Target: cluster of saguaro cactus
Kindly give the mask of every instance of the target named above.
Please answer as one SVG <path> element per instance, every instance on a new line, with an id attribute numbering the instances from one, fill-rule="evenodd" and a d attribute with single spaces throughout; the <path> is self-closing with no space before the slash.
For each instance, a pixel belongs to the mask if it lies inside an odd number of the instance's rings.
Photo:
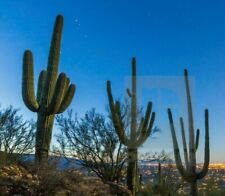
<path id="1" fill-rule="evenodd" d="M 205 113 L 205 155 L 203 169 L 199 172 L 196 171 L 196 152 L 198 147 L 200 130 L 198 128 L 195 139 L 195 135 L 194 122 L 193 118 L 192 105 L 190 90 L 188 75 L 188 73 L 186 69 L 184 72 L 187 100 L 188 118 L 189 130 L 189 152 L 187 149 L 187 144 L 185 136 L 185 132 L 184 127 L 183 118 L 180 118 L 181 131 L 182 135 L 185 166 L 183 166 L 181 158 L 178 144 L 173 120 L 172 113 L 170 109 L 168 109 L 168 114 L 170 125 L 173 142 L 175 161 L 176 161 L 176 165 L 181 175 L 186 182 L 190 183 L 190 195 L 195 196 L 198 194 L 197 187 L 197 180 L 201 179 L 207 174 L 209 163 L 210 158 L 209 139 L 209 128 L 208 115 L 208 111 L 206 108 Z"/>
<path id="2" fill-rule="evenodd" d="M 68 107 L 71 102 L 75 92 L 76 88 L 74 84 L 70 84 L 69 78 L 63 73 L 58 74 L 58 70 L 60 51 L 61 38 L 63 25 L 63 16 L 59 15 L 58 14 L 55 24 L 49 53 L 47 70 L 41 71 L 39 76 L 37 93 L 35 97 L 34 83 L 33 62 L 32 52 L 27 50 L 24 54 L 23 63 L 23 69 L 22 90 L 23 100 L 26 106 L 32 111 L 37 113 L 36 147 L 35 158 L 37 164 L 43 164 L 47 163 L 49 150 L 52 134 L 52 130 L 54 119 L 55 114 L 62 113 Z"/>
<path id="3" fill-rule="evenodd" d="M 55 24 L 49 53 L 47 70 L 41 71 L 39 76 L 37 92 L 35 96 L 34 84 L 33 61 L 32 52 L 28 50 L 24 52 L 23 63 L 22 94 L 25 105 L 32 111 L 37 113 L 37 123 L 35 160 L 38 165 L 46 164 L 48 160 L 48 156 L 50 145 L 55 114 L 58 114 L 64 112 L 71 102 L 73 98 L 76 88 L 74 84 L 70 84 L 69 78 L 63 73 L 58 74 L 58 70 L 63 22 L 63 16 L 58 15 Z M 137 92 L 136 59 L 132 57 L 132 89 L 127 89 L 127 93 L 131 100 L 130 127 L 129 131 L 126 130 L 121 113 L 120 102 L 113 99 L 110 81 L 107 81 L 107 91 L 110 109 L 113 123 L 118 136 L 121 143 L 126 146 L 128 151 L 127 158 L 128 165 L 127 170 L 127 185 L 134 195 L 137 190 L 138 184 L 138 172 L 137 165 L 138 149 L 146 140 L 151 134 L 155 118 L 155 114 L 152 110 L 152 103 L 148 102 L 145 116 L 138 120 L 137 101 Z M 206 174 L 208 170 L 209 160 L 209 133 L 208 110 L 205 110 L 205 158 L 203 168 L 200 172 L 197 172 L 196 167 L 196 152 L 198 148 L 200 131 L 201 130 L 197 129 L 195 138 L 194 122 L 193 118 L 192 105 L 189 82 L 187 69 L 184 72 L 185 83 L 187 98 L 188 119 L 189 127 L 189 151 L 187 147 L 183 118 L 180 118 L 181 131 L 183 146 L 185 166 L 183 166 L 178 145 L 171 109 L 168 109 L 168 114 L 172 136 L 176 165 L 184 180 L 190 183 L 190 195 L 197 196 L 197 180 L 202 179 Z M 161 166 L 159 163 L 159 174 L 158 183 L 161 188 L 162 184 Z"/>
<path id="4" fill-rule="evenodd" d="M 112 116 L 113 123 L 117 132 L 120 142 L 128 148 L 128 155 L 127 182 L 128 188 L 134 193 L 136 190 L 138 184 L 137 169 L 137 149 L 144 143 L 151 133 L 155 118 L 155 114 L 152 110 L 152 103 L 150 102 L 148 103 L 145 116 L 141 118 L 139 126 L 137 120 L 137 106 L 136 83 L 136 60 L 134 57 L 132 60 L 132 89 L 127 90 L 128 95 L 131 99 L 131 116 L 130 131 L 130 135 L 128 136 L 125 129 L 121 114 L 120 103 L 119 101 L 114 102 L 112 94 L 110 81 L 107 81 L 107 89 L 109 104 Z"/>

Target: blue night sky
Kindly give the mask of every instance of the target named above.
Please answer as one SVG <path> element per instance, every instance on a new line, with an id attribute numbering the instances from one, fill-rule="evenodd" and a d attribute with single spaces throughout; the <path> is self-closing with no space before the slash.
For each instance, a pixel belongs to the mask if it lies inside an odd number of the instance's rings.
<path id="1" fill-rule="evenodd" d="M 70 107 L 81 116 L 86 111 L 94 107 L 100 112 L 104 112 L 107 104 L 106 85 L 106 80 L 111 80 L 114 97 L 122 99 L 124 95 L 126 81 L 130 73 L 130 65 L 131 57 L 137 57 L 138 73 L 146 87 L 141 88 L 139 103 L 145 107 L 148 100 L 152 100 L 154 104 L 154 109 L 157 113 L 156 125 L 163 131 L 147 142 L 140 151 L 152 151 L 164 149 L 172 153 L 172 143 L 166 110 L 167 106 L 173 108 L 175 121 L 178 122 L 179 115 L 184 115 L 186 110 L 181 109 L 181 102 L 185 102 L 182 98 L 165 85 L 172 82 L 173 88 L 180 87 L 180 93 L 184 87 L 182 75 L 184 68 L 188 68 L 192 81 L 193 98 L 196 128 L 201 128 L 200 149 L 198 155 L 198 162 L 203 161 L 204 139 L 204 108 L 208 108 L 210 112 L 210 128 L 211 162 L 225 162 L 225 62 L 225 1 L 221 0 L 214 1 L 204 0 L 154 0 L 95 0 L 66 1 L 58 0 L 13 0 L 9 1 L 0 1 L 0 64 L 0 104 L 5 107 L 11 104 L 17 108 L 21 108 L 21 112 L 26 119 L 35 118 L 35 114 L 29 111 L 23 104 L 21 93 L 22 63 L 22 56 L 25 49 L 33 50 L 35 70 L 35 83 L 37 83 L 38 73 L 46 67 L 49 47 L 54 21 L 57 14 L 64 15 L 64 27 L 61 52 L 60 71 L 65 72 L 77 86 L 77 91 L 74 99 Z M 177 122 L 177 132 L 181 132 Z"/>

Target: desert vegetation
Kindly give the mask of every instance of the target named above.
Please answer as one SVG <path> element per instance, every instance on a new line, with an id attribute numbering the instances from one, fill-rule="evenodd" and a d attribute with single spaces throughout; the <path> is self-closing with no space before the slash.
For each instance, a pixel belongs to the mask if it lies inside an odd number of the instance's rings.
<path id="1" fill-rule="evenodd" d="M 54 121 L 55 114 L 58 114 L 64 112 L 71 102 L 75 92 L 76 88 L 74 84 L 70 84 L 69 78 L 63 73 L 58 74 L 58 69 L 60 50 L 62 32 L 63 24 L 63 16 L 58 15 L 55 22 L 48 60 L 48 64 L 47 69 L 40 72 L 38 82 L 38 87 L 36 97 L 35 94 L 34 86 L 33 59 L 32 52 L 28 50 L 24 52 L 23 65 L 23 70 L 22 93 L 24 102 L 29 109 L 33 112 L 37 112 L 37 125 L 35 151 L 36 151 L 35 155 L 35 160 L 37 165 L 46 164 L 47 162 L 52 134 L 52 129 Z"/>
<path id="2" fill-rule="evenodd" d="M 47 69 L 40 72 L 38 82 L 38 86 L 36 95 L 34 88 L 34 73 L 32 52 L 28 50 L 24 51 L 23 64 L 22 89 L 22 98 L 28 109 L 37 113 L 37 121 L 26 121 L 23 116 L 18 114 L 18 110 L 10 106 L 5 109 L 0 108 L 0 195 L 101 195 L 160 195 L 164 196 L 181 195 L 223 195 L 225 191 L 210 187 L 210 183 L 216 183 L 212 177 L 209 181 L 203 181 L 208 172 L 210 160 L 209 129 L 209 111 L 205 109 L 205 155 L 203 167 L 199 172 L 196 161 L 196 152 L 199 146 L 200 130 L 195 130 L 189 81 L 187 69 L 183 72 L 187 99 L 189 146 L 187 143 L 184 122 L 183 118 L 180 118 L 181 131 L 183 146 L 184 161 L 182 161 L 175 130 L 174 122 L 171 109 L 168 109 L 168 114 L 174 150 L 175 163 L 169 154 L 164 151 L 160 153 L 147 154 L 140 156 L 138 150 L 158 130 L 155 124 L 156 114 L 153 110 L 154 103 L 149 100 L 144 116 L 142 107 L 137 104 L 137 87 L 136 58 L 132 57 L 131 89 L 127 89 L 127 97 L 123 104 L 113 97 L 110 80 L 106 84 L 106 89 L 108 101 L 108 108 L 105 114 L 99 113 L 96 108 L 92 108 L 81 117 L 74 112 L 76 108 L 68 110 L 66 114 L 62 114 L 69 106 L 75 94 L 76 86 L 70 83 L 70 79 L 63 73 L 58 74 L 61 41 L 63 26 L 63 16 L 58 14 L 54 27 L 48 60 Z M 140 171 L 140 160 L 157 163 L 156 178 L 143 183 L 143 175 Z M 72 166 L 63 168 L 59 166 L 63 159 Z M 52 134 L 54 122 L 58 130 L 56 134 Z M 206 183 L 205 189 L 198 190 L 202 183 Z M 51 149 L 52 139 L 56 140 Z M 160 133 L 157 139 L 160 140 Z"/>
<path id="3" fill-rule="evenodd" d="M 151 134 L 155 118 L 155 114 L 152 110 L 152 104 L 153 103 L 149 102 L 147 107 L 145 117 L 141 118 L 139 125 L 137 125 L 137 98 L 136 91 L 137 93 L 136 86 L 136 60 L 134 57 L 132 60 L 132 90 L 127 89 L 127 93 L 131 100 L 131 112 L 130 116 L 131 116 L 129 136 L 126 135 L 126 129 L 125 129 L 121 113 L 120 105 L 119 101 L 114 102 L 111 90 L 111 86 L 110 81 L 107 81 L 107 90 L 109 102 L 112 118 L 112 120 L 121 143 L 127 147 L 127 159 L 128 163 L 127 170 L 127 185 L 129 189 L 134 194 L 138 189 L 138 174 L 137 165 L 138 149 L 146 140 Z"/>
<path id="4" fill-rule="evenodd" d="M 185 168 L 182 164 L 177 140 L 173 120 L 172 114 L 170 109 L 168 109 L 168 113 L 173 141 L 174 151 L 174 156 L 176 161 L 176 165 L 184 180 L 190 183 L 190 195 L 197 195 L 197 180 L 199 180 L 203 178 L 207 173 L 210 159 L 209 138 L 209 122 L 208 111 L 206 108 L 205 113 L 205 157 L 203 169 L 199 172 L 196 172 L 196 152 L 198 148 L 199 142 L 199 137 L 200 131 L 198 128 L 196 132 L 196 137 L 195 139 L 194 126 L 191 96 L 190 92 L 190 88 L 188 78 L 188 73 L 185 69 L 184 74 L 187 97 L 188 116 L 189 132 L 189 152 L 187 149 L 187 144 L 186 140 L 185 133 L 183 118 L 181 116 L 180 121 L 182 135 L 183 147 L 185 163 Z"/>

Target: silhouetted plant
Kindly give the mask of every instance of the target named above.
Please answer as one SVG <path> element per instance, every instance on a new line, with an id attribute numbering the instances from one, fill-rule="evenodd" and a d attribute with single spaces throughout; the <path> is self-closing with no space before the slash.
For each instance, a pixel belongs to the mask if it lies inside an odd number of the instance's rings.
<path id="1" fill-rule="evenodd" d="M 159 162 L 163 163 L 161 162 L 166 163 L 164 162 L 168 163 L 170 162 L 171 164 L 172 160 L 170 157 L 170 153 L 168 153 L 164 150 L 163 150 L 159 152 L 151 152 L 153 153 L 149 152 L 140 154 L 139 159 L 140 160 L 150 163 L 148 162 Z"/>
<path id="2" fill-rule="evenodd" d="M 153 186 L 153 192 L 154 194 L 158 194 L 164 196 L 171 196 L 178 195 L 178 190 L 182 188 L 183 184 L 178 182 L 173 176 L 173 171 L 169 171 L 168 172 L 169 168 L 165 168 L 166 172 L 167 173 L 163 173 L 161 163 L 158 163 L 158 176 L 156 181 Z M 168 165 L 167 167 L 169 167 Z"/>
<path id="3" fill-rule="evenodd" d="M 168 110 L 168 114 L 170 125 L 173 142 L 174 152 L 175 159 L 177 168 L 179 171 L 181 175 L 186 182 L 190 183 L 190 195 L 194 195 L 192 196 L 198 195 L 197 184 L 197 180 L 199 180 L 203 178 L 207 173 L 210 159 L 209 138 L 209 128 L 208 115 L 208 111 L 206 108 L 205 113 L 205 155 L 203 169 L 199 172 L 196 171 L 196 152 L 198 147 L 199 141 L 199 135 L 200 131 L 201 130 L 197 129 L 196 137 L 195 139 L 194 126 L 194 122 L 192 108 L 192 104 L 189 83 L 188 76 L 188 72 L 186 69 L 184 72 L 185 86 L 186 86 L 187 104 L 188 113 L 189 131 L 189 152 L 187 149 L 187 144 L 185 136 L 185 132 L 184 127 L 183 118 L 180 118 L 181 129 L 183 142 L 184 157 L 185 163 L 185 168 L 183 165 L 181 160 L 179 148 L 176 135 L 175 130 L 172 114 L 171 110 L 169 108 Z"/>
<path id="4" fill-rule="evenodd" d="M 0 114 L 0 159 L 2 164 L 9 163 L 9 162 L 18 161 L 24 153 L 29 153 L 33 152 L 34 148 L 35 125 L 32 121 L 27 121 L 23 120 L 23 116 L 18 114 L 18 109 L 14 109 L 11 105 L 5 109 L 1 109 Z"/>
<path id="5" fill-rule="evenodd" d="M 151 195 L 166 196 L 171 196 L 182 195 L 179 193 L 183 190 L 181 189 L 184 185 L 184 184 L 179 182 L 175 172 L 174 171 L 174 167 L 172 164 L 168 164 L 169 161 L 170 163 L 170 159 L 168 156 L 168 158 L 163 165 L 163 167 L 161 163 L 158 163 L 158 169 L 156 177 L 153 179 L 153 183 L 149 181 L 145 181 L 145 183 L 143 183 L 141 188 L 137 194 L 137 196 L 147 196 Z"/>
<path id="6" fill-rule="evenodd" d="M 107 90 L 109 103 L 113 122 L 116 131 L 121 143 L 127 146 L 128 150 L 127 161 L 128 161 L 127 176 L 127 182 L 128 188 L 132 191 L 133 195 L 136 191 L 138 185 L 137 164 L 138 153 L 137 150 L 146 140 L 150 136 L 154 122 L 155 118 L 155 112 L 152 113 L 152 104 L 150 101 L 148 104 L 145 116 L 141 118 L 139 126 L 137 124 L 138 119 L 137 116 L 137 105 L 136 82 L 136 60 L 134 57 L 132 60 L 132 90 L 127 89 L 127 93 L 131 100 L 131 114 L 130 131 L 130 135 L 128 136 L 125 129 L 123 120 L 121 114 L 120 102 L 118 101 L 114 102 L 111 89 L 111 85 L 110 81 L 107 81 Z"/>
<path id="7" fill-rule="evenodd" d="M 85 116 L 79 120 L 77 116 L 73 116 L 72 109 L 66 117 L 62 115 L 57 116 L 56 120 L 61 132 L 60 134 L 56 135 L 56 139 L 58 143 L 58 148 L 55 148 L 55 151 L 65 156 L 69 157 L 73 157 L 79 160 L 80 164 L 87 169 L 95 173 L 103 182 L 113 181 L 119 182 L 122 177 L 122 169 L 123 169 L 126 157 L 126 150 L 120 142 L 112 124 L 110 119 L 106 120 L 102 114 L 96 113 L 94 109 L 90 111 L 86 112 Z"/>
<path id="8" fill-rule="evenodd" d="M 48 61 L 47 69 L 40 72 L 38 84 L 37 94 L 35 97 L 34 88 L 34 84 L 33 61 L 32 52 L 28 50 L 24 52 L 23 65 L 23 70 L 22 93 L 24 102 L 28 108 L 32 111 L 37 113 L 37 121 L 36 142 L 36 146 L 35 159 L 37 164 L 46 164 L 48 160 L 49 148 L 50 145 L 55 114 L 58 114 L 64 112 L 71 102 L 75 92 L 75 85 L 70 83 L 69 78 L 63 73 L 58 74 L 58 68 L 60 52 L 61 37 L 62 33 L 63 23 L 63 16 L 58 15 L 56 19 L 55 25 L 52 38 Z"/>

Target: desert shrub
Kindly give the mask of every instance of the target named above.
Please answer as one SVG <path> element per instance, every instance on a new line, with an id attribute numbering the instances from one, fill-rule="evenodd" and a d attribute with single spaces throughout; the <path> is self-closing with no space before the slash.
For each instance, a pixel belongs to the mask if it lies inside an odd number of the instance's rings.
<path id="1" fill-rule="evenodd" d="M 10 106 L 5 109 L 0 109 L 0 165 L 3 165 L 11 163 L 20 160 L 24 153 L 29 153 L 33 152 L 34 147 L 35 125 L 32 121 L 24 121 L 23 116 L 18 114 L 19 109 L 15 109 L 11 106 Z"/>
<path id="2" fill-rule="evenodd" d="M 78 170 L 72 169 L 61 171 L 57 170 L 55 164 L 51 164 L 40 170 L 36 170 L 34 164 L 30 163 L 24 168 L 15 164 L 8 165 L 10 166 L 5 166 L 0 169 L 0 195 L 35 195 L 39 196 L 52 195 L 52 196 L 57 195 L 64 196 L 62 195 L 81 196 L 108 196 L 115 195 L 119 192 L 119 195 L 130 196 L 129 192 L 126 188 L 119 185 L 115 183 L 104 184 L 99 178 L 95 177 L 90 177 L 86 176 Z"/>
<path id="3" fill-rule="evenodd" d="M 217 177 L 212 176 L 208 176 L 208 177 L 201 181 L 198 185 L 198 189 L 199 191 L 198 190 L 199 195 L 206 196 L 221 196 L 225 195 L 225 190 L 221 190 L 220 188 L 218 179 L 215 178 Z M 220 182 L 222 180 L 221 178 Z"/>
<path id="4" fill-rule="evenodd" d="M 160 163 L 158 167 L 157 179 L 154 179 L 153 183 L 147 182 L 149 183 L 144 184 L 144 186 L 140 190 L 137 195 L 141 196 L 153 195 L 169 196 L 182 195 L 182 192 L 180 191 L 184 185 L 182 182 L 183 181 L 178 180 L 177 176 L 174 175 L 174 167 L 171 165 L 170 164 L 166 165 L 162 168 Z"/>
<path id="5" fill-rule="evenodd" d="M 39 185 L 39 181 L 37 175 L 33 174 L 33 175 L 26 170 L 22 167 L 15 164 L 10 164 L 12 165 L 2 167 L 0 170 L 0 195 L 14 195 L 19 194 L 26 195 L 30 195 L 35 193 L 35 188 Z"/>
<path id="6" fill-rule="evenodd" d="M 126 159 L 126 152 L 125 148 L 121 144 L 110 119 L 106 119 L 103 115 L 98 113 L 93 109 L 87 112 L 83 118 L 79 119 L 75 116 L 74 118 L 72 111 L 68 112 L 68 115 L 66 116 L 61 115 L 56 118 L 58 125 L 61 131 L 56 137 L 58 144 L 58 148 L 55 148 L 55 151 L 66 156 L 74 157 L 80 161 L 81 166 L 91 171 L 104 182 L 113 181 L 119 182 L 122 177 L 122 172 Z"/>

